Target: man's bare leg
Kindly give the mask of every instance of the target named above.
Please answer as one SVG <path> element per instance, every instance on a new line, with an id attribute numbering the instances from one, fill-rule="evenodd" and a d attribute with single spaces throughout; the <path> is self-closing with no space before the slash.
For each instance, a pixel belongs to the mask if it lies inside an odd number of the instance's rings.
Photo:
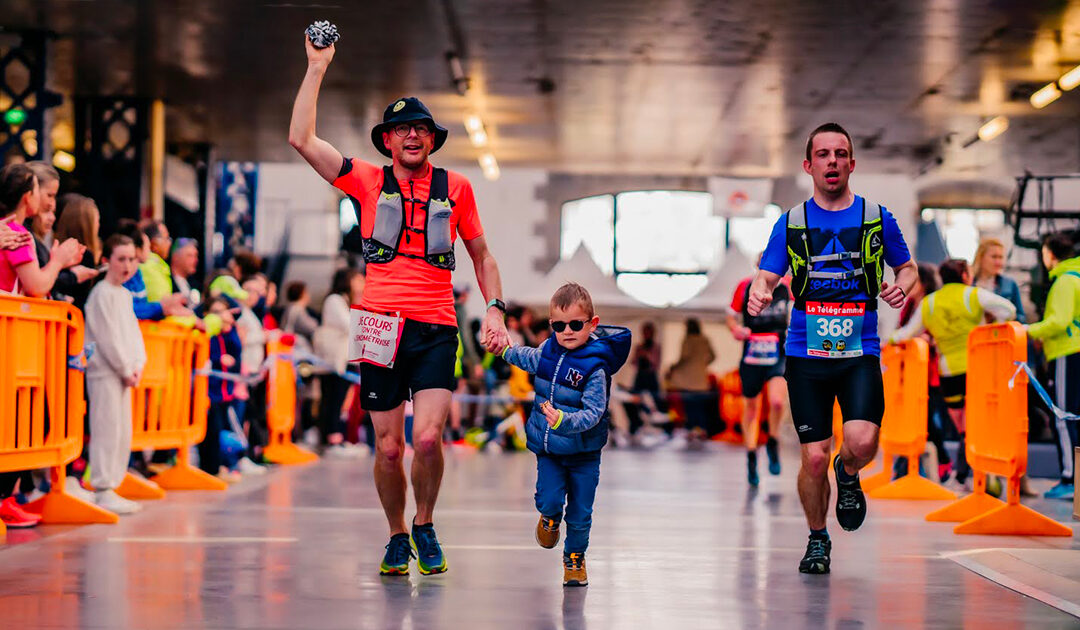
<path id="1" fill-rule="evenodd" d="M 872 461 L 876 455 L 878 446 L 879 427 L 871 422 L 863 420 L 851 420 L 843 423 L 844 440 L 840 452 L 840 456 L 846 473 L 853 476 Z"/>
<path id="2" fill-rule="evenodd" d="M 395 409 L 388 411 L 370 411 L 375 432 L 376 456 L 374 470 L 375 483 L 392 535 L 408 532 L 404 518 L 406 481 L 403 464 L 404 446 L 404 402 Z"/>
<path id="3" fill-rule="evenodd" d="M 442 444 L 442 434 L 451 404 L 451 391 L 442 389 L 429 389 L 413 393 L 413 435 L 414 459 L 412 465 L 411 475 L 417 507 L 417 512 L 414 523 L 425 524 L 433 522 L 433 512 L 441 484 L 444 467 Z"/>
<path id="4" fill-rule="evenodd" d="M 828 479 L 828 474 L 831 439 L 801 445 L 801 466 L 798 476 L 798 490 L 807 520 L 810 530 L 822 530 L 826 528 L 826 517 L 830 494 L 830 485 Z"/>

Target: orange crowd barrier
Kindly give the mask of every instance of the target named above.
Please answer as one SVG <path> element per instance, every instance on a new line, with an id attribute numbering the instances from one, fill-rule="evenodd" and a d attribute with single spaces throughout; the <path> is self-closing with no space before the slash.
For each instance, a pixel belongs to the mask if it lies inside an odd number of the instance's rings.
<path id="1" fill-rule="evenodd" d="M 264 458 L 268 461 L 279 464 L 302 464 L 318 461 L 318 456 L 295 445 L 292 441 L 292 433 L 295 425 L 297 401 L 297 378 L 292 356 L 293 345 L 287 338 L 270 339 L 267 346 L 267 351 L 270 362 L 267 390 L 267 423 L 269 434 L 269 441 L 263 452 Z"/>
<path id="2" fill-rule="evenodd" d="M 872 498 L 926 500 L 948 500 L 957 498 L 954 493 L 918 474 L 918 460 L 925 450 L 927 435 L 927 419 L 929 347 L 925 339 L 915 338 L 896 345 L 888 345 L 882 348 L 881 356 L 885 399 L 885 410 L 880 433 L 880 446 L 883 453 L 883 471 L 862 480 L 863 488 Z M 906 457 L 908 461 L 907 474 L 891 482 L 895 457 Z"/>
<path id="3" fill-rule="evenodd" d="M 164 496 L 164 490 L 223 490 L 228 486 L 225 482 L 191 465 L 188 451 L 205 437 L 209 404 L 207 376 L 194 373 L 207 365 L 209 358 L 209 341 L 205 334 L 166 322 L 141 321 L 140 325 L 147 356 L 147 362 L 139 383 L 132 391 L 133 421 L 132 451 L 177 449 L 176 464 L 148 480 L 128 473 L 116 492 L 127 499 L 158 499 Z"/>
<path id="4" fill-rule="evenodd" d="M 724 424 L 723 430 L 711 439 L 717 441 L 722 441 L 740 445 L 744 444 L 742 421 L 745 408 L 745 400 L 742 395 L 741 379 L 738 370 L 732 370 L 716 382 L 715 376 L 710 375 L 710 380 L 719 393 L 719 410 L 721 419 Z M 760 402 L 758 421 L 758 445 L 764 445 L 769 437 L 768 426 L 768 385 L 766 384 L 758 398 Z"/>
<path id="5" fill-rule="evenodd" d="M 24 509 L 41 515 L 43 523 L 115 523 L 119 518 L 114 514 L 65 493 L 65 466 L 79 456 L 83 444 L 85 411 L 83 367 L 84 320 L 79 310 L 66 303 L 0 295 L 0 348 L 4 349 L 0 362 L 0 473 L 47 468 L 51 470 L 52 488 L 45 497 L 26 505 Z M 0 521 L 0 536 L 5 532 Z"/>
<path id="6" fill-rule="evenodd" d="M 981 534 L 1071 536 L 1071 529 L 1021 504 L 1019 478 L 1026 472 L 1028 419 L 1027 412 L 1027 378 L 1024 372 L 1017 373 L 1016 362 L 1027 361 L 1027 338 L 1023 326 L 1015 322 L 978 326 L 969 336 L 966 409 L 966 456 L 975 476 L 975 493 L 926 516 L 931 521 L 961 522 L 953 529 L 956 534 Z M 1007 502 L 988 496 L 985 489 L 987 474 L 1001 475 L 1007 479 Z"/>
<path id="7" fill-rule="evenodd" d="M 715 440 L 736 444 L 742 444 L 741 424 L 744 407 L 744 402 L 741 395 L 741 381 L 738 371 L 734 370 L 725 374 L 717 383 L 715 375 L 710 374 L 710 380 L 714 389 L 718 391 L 720 417 L 724 424 L 722 431 L 712 438 Z"/>

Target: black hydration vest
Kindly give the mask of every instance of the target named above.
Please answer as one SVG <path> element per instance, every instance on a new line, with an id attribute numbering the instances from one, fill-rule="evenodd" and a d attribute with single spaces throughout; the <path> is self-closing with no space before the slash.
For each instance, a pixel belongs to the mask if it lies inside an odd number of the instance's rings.
<path id="1" fill-rule="evenodd" d="M 791 296 L 787 286 L 781 281 L 774 289 L 772 302 L 757 316 L 750 315 L 748 310 L 750 285 L 749 282 L 744 293 L 741 312 L 743 319 L 743 324 L 753 333 L 777 333 L 783 341 L 789 322 L 789 304 Z"/>
<path id="2" fill-rule="evenodd" d="M 391 167 L 383 166 L 384 182 L 378 198 L 374 226 L 371 237 L 362 239 L 362 254 L 366 264 L 387 264 L 399 255 L 424 260 L 435 268 L 451 270 L 455 269 L 455 261 L 450 222 L 452 211 L 448 190 L 448 175 L 445 169 L 433 168 L 429 199 L 424 205 L 426 216 L 425 226 L 421 232 L 425 242 L 425 254 L 421 257 L 399 251 L 399 244 L 404 230 L 417 231 L 407 225 L 402 192 Z"/>
<path id="3" fill-rule="evenodd" d="M 884 246 L 882 211 L 880 205 L 866 202 L 863 198 L 863 214 L 856 251 L 847 251 L 824 255 L 815 252 L 810 236 L 805 202 L 790 209 L 786 216 L 786 241 L 792 277 L 791 289 L 797 308 L 804 309 L 807 289 L 811 279 L 846 280 L 860 278 L 869 298 L 868 308 L 876 308 L 876 299 L 880 291 L 883 276 Z M 814 264 L 842 260 L 857 261 L 853 270 L 835 272 L 815 271 Z"/>

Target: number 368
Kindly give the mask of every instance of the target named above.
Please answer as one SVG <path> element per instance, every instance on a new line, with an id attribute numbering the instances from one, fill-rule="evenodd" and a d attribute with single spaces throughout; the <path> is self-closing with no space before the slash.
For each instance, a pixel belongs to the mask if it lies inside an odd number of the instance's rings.
<path id="1" fill-rule="evenodd" d="M 848 337 L 853 333 L 854 323 L 853 319 L 820 319 L 818 322 L 818 333 L 821 336 L 838 337 Z"/>

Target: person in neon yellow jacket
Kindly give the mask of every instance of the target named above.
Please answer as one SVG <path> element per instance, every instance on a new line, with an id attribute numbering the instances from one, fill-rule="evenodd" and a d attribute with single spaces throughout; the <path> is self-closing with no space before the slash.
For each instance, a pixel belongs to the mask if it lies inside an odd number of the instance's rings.
<path id="1" fill-rule="evenodd" d="M 1050 392 L 1058 406 L 1070 413 L 1080 414 L 1080 257 L 1076 256 L 1073 239 L 1065 233 L 1048 235 L 1043 241 L 1042 258 L 1053 283 L 1048 294 L 1043 320 L 1028 326 L 1028 337 L 1042 344 L 1043 350 L 1050 365 Z M 1051 424 L 1058 453 L 1061 473 L 1060 482 L 1046 493 L 1045 497 L 1072 500 L 1074 493 L 1073 451 L 1078 442 L 1076 422 L 1069 422 L 1056 417 Z"/>
<path id="2" fill-rule="evenodd" d="M 941 265 L 939 271 L 943 287 L 925 298 L 908 323 L 890 336 L 889 342 L 894 343 L 915 337 L 926 331 L 932 335 L 938 349 L 941 390 L 953 422 L 961 438 L 955 479 L 963 485 L 969 473 L 964 451 L 964 438 L 966 434 L 964 407 L 966 392 L 967 350 L 969 335 L 974 328 L 984 323 L 988 317 L 996 321 L 1006 321 L 1016 319 L 1016 308 L 1010 301 L 988 290 L 970 285 L 972 277 L 967 261 L 952 258 Z"/>
<path id="3" fill-rule="evenodd" d="M 172 241 L 167 228 L 162 222 L 153 221 L 145 225 L 143 231 L 149 240 L 151 251 L 146 261 L 139 266 L 146 287 L 147 299 L 151 302 L 156 302 L 167 296 L 177 293 L 170 266 L 166 259 L 169 255 Z M 221 332 L 222 324 L 221 318 L 213 314 L 208 314 L 202 319 L 194 315 L 178 316 L 169 316 L 166 320 L 186 327 L 199 329 L 212 338 Z"/>

